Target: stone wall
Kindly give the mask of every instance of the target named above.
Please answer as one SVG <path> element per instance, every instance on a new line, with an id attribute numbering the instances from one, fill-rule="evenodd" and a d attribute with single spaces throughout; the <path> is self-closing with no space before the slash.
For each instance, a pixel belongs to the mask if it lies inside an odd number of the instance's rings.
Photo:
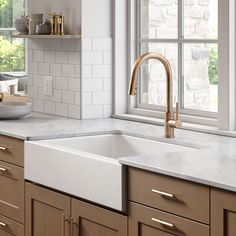
<path id="1" fill-rule="evenodd" d="M 212 86 L 209 81 L 208 70 L 209 61 L 211 48 L 217 46 L 210 44 L 185 44 L 183 47 L 184 63 L 183 73 L 184 77 L 184 92 L 185 108 L 213 111 L 217 108 L 217 86 Z M 173 39 L 178 37 L 178 0 L 143 0 L 143 15 L 142 26 L 143 38 L 162 38 Z M 210 15 L 212 12 L 210 0 L 184 0 L 184 37 L 188 39 L 212 39 L 218 33 L 214 29 Z M 145 77 L 148 73 L 149 83 L 144 79 L 142 83 L 142 102 L 152 104 L 165 105 L 166 101 L 166 80 L 164 71 L 161 65 L 153 61 L 149 61 L 143 68 L 142 72 Z M 142 46 L 142 52 L 151 51 L 159 52 L 168 58 L 172 66 L 174 77 L 174 103 L 178 100 L 177 92 L 178 82 L 178 48 L 176 43 L 161 43 L 157 44 L 153 43 L 144 43 Z"/>

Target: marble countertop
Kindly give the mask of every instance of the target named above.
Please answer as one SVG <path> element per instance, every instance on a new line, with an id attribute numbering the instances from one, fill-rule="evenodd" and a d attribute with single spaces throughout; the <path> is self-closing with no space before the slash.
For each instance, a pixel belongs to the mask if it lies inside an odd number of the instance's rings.
<path id="1" fill-rule="evenodd" d="M 0 121 L 0 134 L 6 135 L 24 140 L 38 140 L 56 138 L 74 137 L 83 135 L 112 132 L 123 133 L 164 142 L 191 147 L 194 147 L 190 151 L 180 152 L 169 152 L 157 155 L 136 156 L 124 157 L 119 159 L 120 163 L 131 166 L 163 174 L 220 188 L 236 192 L 236 138 L 222 136 L 209 134 L 178 129 L 175 130 L 176 139 L 167 139 L 163 138 L 163 134 L 164 130 L 162 126 L 153 125 L 116 119 L 78 120 L 59 117 L 35 113 L 33 113 L 23 119 L 16 120 Z"/>

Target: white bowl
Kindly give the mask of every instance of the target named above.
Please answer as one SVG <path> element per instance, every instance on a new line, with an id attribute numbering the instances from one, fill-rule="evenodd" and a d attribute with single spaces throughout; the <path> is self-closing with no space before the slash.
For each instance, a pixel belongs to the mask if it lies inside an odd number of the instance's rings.
<path id="1" fill-rule="evenodd" d="M 27 115 L 31 112 L 32 108 L 32 104 L 27 102 L 1 102 L 0 105 L 0 119 L 17 119 L 23 117 Z"/>

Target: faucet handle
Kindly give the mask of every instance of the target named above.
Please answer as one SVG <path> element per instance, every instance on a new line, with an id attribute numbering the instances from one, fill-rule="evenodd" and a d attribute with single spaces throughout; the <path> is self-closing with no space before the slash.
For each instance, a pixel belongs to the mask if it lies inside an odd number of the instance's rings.
<path id="1" fill-rule="evenodd" d="M 179 104 L 180 103 L 176 102 L 176 111 L 175 126 L 176 128 L 180 128 L 182 125 L 181 119 L 179 117 Z"/>

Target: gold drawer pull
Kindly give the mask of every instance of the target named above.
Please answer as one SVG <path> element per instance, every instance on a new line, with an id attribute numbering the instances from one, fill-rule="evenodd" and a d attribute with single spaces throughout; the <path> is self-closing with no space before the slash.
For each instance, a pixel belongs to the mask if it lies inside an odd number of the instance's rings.
<path id="1" fill-rule="evenodd" d="M 3 146 L 0 146 L 0 150 L 5 151 L 7 151 L 7 148 Z"/>
<path id="2" fill-rule="evenodd" d="M 156 222 L 160 224 L 168 227 L 173 228 L 175 227 L 174 224 L 163 221 L 155 218 L 152 218 L 152 221 Z"/>
<path id="3" fill-rule="evenodd" d="M 7 224 L 2 222 L 0 222 L 0 226 L 5 227 L 7 226 Z"/>
<path id="4" fill-rule="evenodd" d="M 2 167 L 0 167 L 0 172 L 7 172 L 7 169 Z"/>
<path id="5" fill-rule="evenodd" d="M 160 194 L 162 196 L 171 198 L 175 198 L 176 197 L 172 194 L 157 190 L 153 189 L 152 188 L 152 192 L 155 193 Z"/>

